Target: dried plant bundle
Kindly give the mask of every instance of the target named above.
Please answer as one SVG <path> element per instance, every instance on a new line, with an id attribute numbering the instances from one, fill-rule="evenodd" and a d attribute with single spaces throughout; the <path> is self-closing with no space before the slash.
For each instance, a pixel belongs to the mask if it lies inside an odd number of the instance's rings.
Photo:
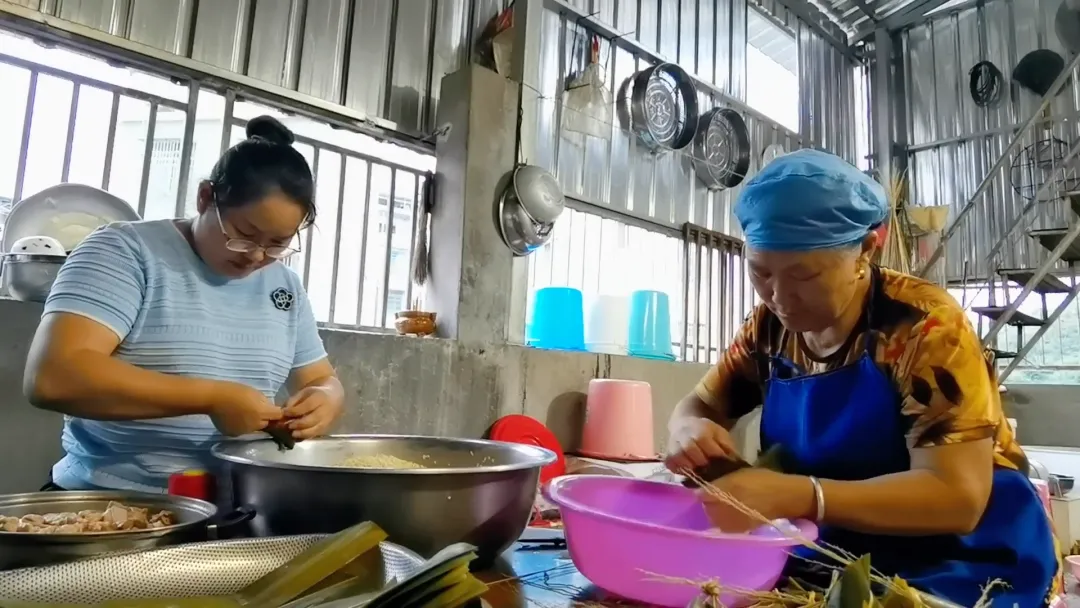
<path id="1" fill-rule="evenodd" d="M 908 199 L 908 184 L 905 171 L 899 174 L 891 175 L 885 179 L 883 185 L 889 205 L 889 211 L 887 221 L 886 239 L 878 253 L 877 263 L 884 267 L 904 273 L 910 273 L 912 269 L 910 252 L 907 237 L 908 227 L 901 219 L 905 217 L 903 211 Z"/>

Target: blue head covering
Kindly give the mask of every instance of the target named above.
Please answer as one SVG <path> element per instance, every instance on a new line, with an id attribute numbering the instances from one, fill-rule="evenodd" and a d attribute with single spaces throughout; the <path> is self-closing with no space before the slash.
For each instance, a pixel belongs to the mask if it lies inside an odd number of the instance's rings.
<path id="1" fill-rule="evenodd" d="M 817 150 L 803 149 L 775 158 L 743 187 L 735 206 L 735 214 L 741 225 L 746 243 L 755 248 L 778 251 L 803 251 L 832 248 L 855 243 L 865 238 L 871 228 L 883 222 L 887 216 L 888 204 L 884 189 L 877 182 L 837 156 Z"/>

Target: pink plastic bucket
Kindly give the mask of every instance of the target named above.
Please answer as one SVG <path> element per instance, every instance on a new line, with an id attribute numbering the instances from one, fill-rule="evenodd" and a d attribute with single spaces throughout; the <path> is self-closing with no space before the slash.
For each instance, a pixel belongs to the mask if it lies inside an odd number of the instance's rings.
<path id="1" fill-rule="evenodd" d="M 702 505 L 694 491 L 681 486 L 621 477 L 581 475 L 558 477 L 543 489 L 545 497 L 560 508 L 571 559 L 582 575 L 600 588 L 627 599 L 672 608 L 683 608 L 701 593 L 697 586 L 657 580 L 658 576 L 705 582 L 714 580 L 724 587 L 766 591 L 774 587 L 795 543 L 770 526 L 764 526 L 749 534 L 730 535 L 713 532 Z M 800 521 L 795 524 L 803 537 L 812 540 L 817 538 L 817 528 L 810 522 Z M 724 605 L 734 607 L 747 605 L 739 597 L 725 594 L 720 600 Z"/>
<path id="2" fill-rule="evenodd" d="M 589 384 L 580 453 L 586 456 L 619 460 L 632 460 L 655 459 L 657 454 L 653 434 L 652 387 L 646 382 L 610 379 L 593 379 Z"/>

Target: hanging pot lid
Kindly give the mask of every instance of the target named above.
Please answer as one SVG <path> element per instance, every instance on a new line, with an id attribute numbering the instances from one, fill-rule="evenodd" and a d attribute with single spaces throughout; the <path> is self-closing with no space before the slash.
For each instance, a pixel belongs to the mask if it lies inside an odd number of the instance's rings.
<path id="1" fill-rule="evenodd" d="M 1055 18 L 1055 30 L 1058 38 L 1064 48 L 1071 54 L 1080 54 L 1080 3 L 1072 0 L 1062 0 L 1058 7 Z"/>
<path id="2" fill-rule="evenodd" d="M 766 147 L 762 155 L 762 168 L 778 157 L 787 153 L 787 151 L 782 144 L 775 143 Z"/>
<path id="3" fill-rule="evenodd" d="M 526 256 L 547 244 L 552 237 L 554 224 L 539 224 L 533 221 L 519 204 L 513 192 L 512 187 L 507 187 L 500 198 L 496 207 L 496 222 L 501 238 L 515 256 Z"/>
<path id="4" fill-rule="evenodd" d="M 1048 49 L 1037 49 L 1027 54 L 1017 63 L 1012 73 L 1012 79 L 1025 89 L 1041 97 L 1045 96 L 1049 91 L 1053 83 L 1065 68 L 1066 63 L 1060 54 Z"/>
<path id="5" fill-rule="evenodd" d="M 622 129 L 633 133 L 630 105 L 631 105 L 629 92 L 632 84 L 634 76 L 632 75 L 624 80 L 620 85 L 616 93 L 615 108 L 617 118 Z"/>
<path id="6" fill-rule="evenodd" d="M 706 112 L 699 120 L 695 137 L 693 160 L 696 175 L 708 189 L 719 189 L 735 187 L 743 181 L 750 167 L 750 146 L 749 135 L 746 123 L 738 112 L 730 109 L 717 107 Z"/>
<path id="7" fill-rule="evenodd" d="M 638 72 L 621 85 L 617 97 L 616 111 L 623 127 L 633 132 L 644 147 L 654 152 L 683 149 L 693 142 L 698 115 L 697 91 L 692 78 L 681 68 L 675 64 L 663 63 Z"/>
<path id="8" fill-rule="evenodd" d="M 565 197 L 557 180 L 547 171 L 537 166 L 531 165 L 519 165 L 513 173 L 511 186 L 518 202 L 526 214 L 534 221 L 541 224 L 549 224 L 555 222 L 565 208 Z"/>

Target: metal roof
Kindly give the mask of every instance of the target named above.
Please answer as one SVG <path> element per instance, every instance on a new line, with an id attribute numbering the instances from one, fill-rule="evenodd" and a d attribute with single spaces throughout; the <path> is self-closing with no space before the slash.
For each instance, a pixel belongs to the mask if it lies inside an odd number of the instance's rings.
<path id="1" fill-rule="evenodd" d="M 883 26 L 889 29 L 901 28 L 916 22 L 927 15 L 939 12 L 968 1 L 969 0 L 808 0 L 813 4 L 820 8 L 830 19 L 852 34 L 863 33 Z"/>
<path id="2" fill-rule="evenodd" d="M 756 10 L 747 10 L 747 42 L 756 48 L 771 59 L 792 73 L 798 73 L 798 54 L 796 42 L 793 35 Z"/>

